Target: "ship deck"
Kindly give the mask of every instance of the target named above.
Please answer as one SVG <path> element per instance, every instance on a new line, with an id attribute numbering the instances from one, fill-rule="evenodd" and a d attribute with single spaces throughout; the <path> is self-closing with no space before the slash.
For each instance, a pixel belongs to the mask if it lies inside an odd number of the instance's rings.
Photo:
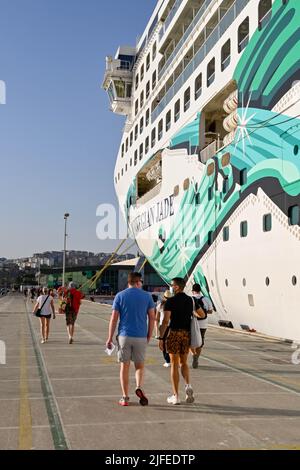
<path id="1" fill-rule="evenodd" d="M 209 327 L 206 338 L 206 344 L 197 369 L 191 369 L 191 381 L 195 394 L 195 403 L 191 405 L 183 403 L 179 406 L 167 405 L 166 399 L 171 390 L 169 369 L 162 367 L 163 359 L 154 339 L 150 343 L 147 354 L 145 390 L 149 398 L 149 407 L 141 407 L 134 393 L 134 375 L 131 369 L 131 403 L 129 407 L 120 407 L 117 403 L 120 397 L 119 368 L 115 355 L 108 357 L 104 352 L 111 307 L 84 301 L 76 326 L 75 343 L 69 346 L 63 315 L 52 320 L 49 342 L 42 345 L 39 341 L 39 320 L 29 315 L 33 305 L 15 293 L 0 299 L 0 340 L 6 344 L 6 364 L 0 365 L 0 449 L 81 449 L 130 450 L 258 449 L 300 449 L 300 364 L 293 363 L 291 344 L 248 333 L 241 333 L 216 327 Z M 182 380 L 180 398 L 184 398 Z"/>

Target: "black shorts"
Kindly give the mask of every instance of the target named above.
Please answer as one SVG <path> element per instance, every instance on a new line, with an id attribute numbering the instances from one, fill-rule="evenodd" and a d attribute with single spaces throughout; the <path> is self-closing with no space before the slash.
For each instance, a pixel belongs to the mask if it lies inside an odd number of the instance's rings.
<path id="1" fill-rule="evenodd" d="M 39 318 L 41 318 L 51 319 L 51 314 L 47 315 L 43 315 Z"/>
<path id="2" fill-rule="evenodd" d="M 70 312 L 66 313 L 66 323 L 67 327 L 69 325 L 74 325 L 77 318 L 77 314 L 73 311 L 68 311 Z"/>

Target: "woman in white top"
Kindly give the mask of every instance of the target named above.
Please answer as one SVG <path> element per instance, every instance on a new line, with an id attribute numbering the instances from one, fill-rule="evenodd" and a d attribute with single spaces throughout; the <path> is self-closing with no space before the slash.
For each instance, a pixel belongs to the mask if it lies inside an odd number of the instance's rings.
<path id="1" fill-rule="evenodd" d="M 41 343 L 43 344 L 48 340 L 51 314 L 51 312 L 54 320 L 55 318 L 55 310 L 53 298 L 48 292 L 48 288 L 43 288 L 43 294 L 38 297 L 36 304 L 32 313 L 35 314 L 37 310 L 42 308 L 40 319 Z"/>

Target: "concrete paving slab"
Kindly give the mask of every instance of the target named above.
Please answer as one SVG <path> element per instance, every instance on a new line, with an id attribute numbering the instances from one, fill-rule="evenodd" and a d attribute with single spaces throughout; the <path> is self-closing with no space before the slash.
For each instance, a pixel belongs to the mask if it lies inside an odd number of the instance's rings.
<path id="1" fill-rule="evenodd" d="M 165 401 L 171 391 L 170 370 L 162 367 L 163 359 L 154 339 L 149 345 L 146 364 L 146 380 L 145 389 L 150 401 L 148 407 L 141 407 L 134 393 L 134 372 L 132 366 L 130 379 L 131 403 L 130 407 L 120 407 L 117 402 L 120 397 L 119 368 L 116 357 L 107 357 L 103 351 L 108 329 L 111 308 L 84 301 L 76 327 L 75 344 L 68 345 L 63 316 L 51 322 L 50 342 L 43 345 L 39 343 L 39 322 L 27 313 L 23 299 L 16 295 L 7 297 L 5 303 L 0 299 L 1 330 L 7 343 L 9 362 L 7 366 L 0 366 L 0 449 L 19 448 L 19 430 L 28 429 L 32 436 L 32 447 L 38 449 L 58 448 L 64 442 L 74 449 L 187 449 L 240 449 L 295 448 L 300 441 L 300 367 L 292 364 L 290 345 L 274 340 L 212 327 L 208 330 L 204 352 L 197 370 L 191 369 L 191 379 L 195 392 L 196 402 L 191 405 L 170 406 Z M 184 387 L 181 381 L 181 398 L 184 399 Z M 32 306 L 29 302 L 27 310 L 31 311 Z M 23 415 L 19 412 L 22 403 Z"/>

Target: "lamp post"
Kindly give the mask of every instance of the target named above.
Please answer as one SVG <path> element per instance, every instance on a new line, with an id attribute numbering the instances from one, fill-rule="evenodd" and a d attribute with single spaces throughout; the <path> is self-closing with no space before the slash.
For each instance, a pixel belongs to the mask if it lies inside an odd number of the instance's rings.
<path id="1" fill-rule="evenodd" d="M 66 258 L 66 248 L 67 230 L 67 220 L 70 214 L 69 213 L 65 213 L 64 216 L 64 222 L 65 220 L 64 229 L 64 241 L 63 260 L 63 264 L 62 283 L 62 287 L 65 287 L 65 276 Z"/>

